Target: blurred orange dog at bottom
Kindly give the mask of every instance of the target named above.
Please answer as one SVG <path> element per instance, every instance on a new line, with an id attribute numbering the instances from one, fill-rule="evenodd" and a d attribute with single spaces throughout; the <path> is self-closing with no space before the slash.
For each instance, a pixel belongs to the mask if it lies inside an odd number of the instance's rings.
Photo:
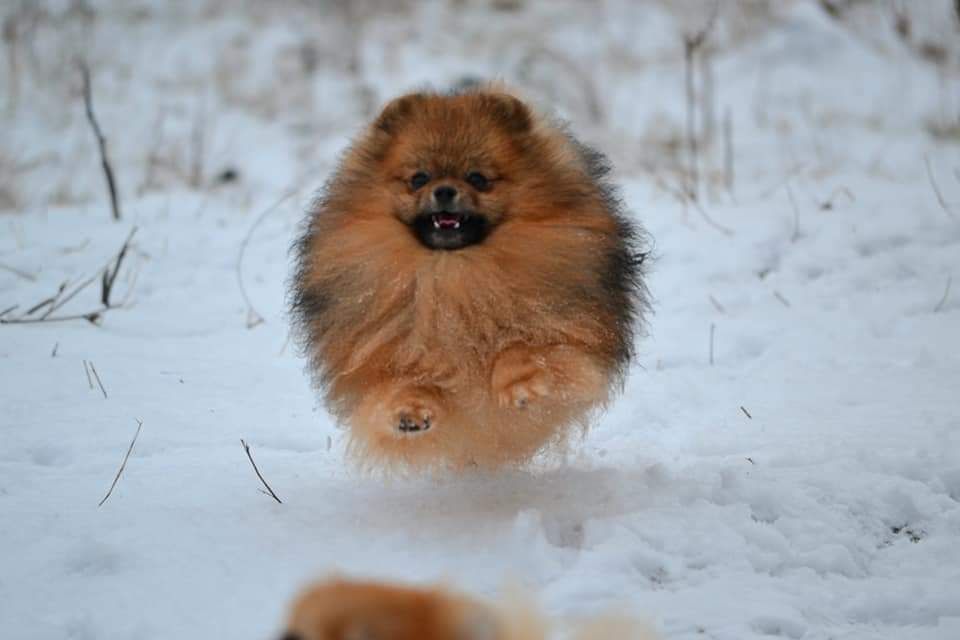
<path id="1" fill-rule="evenodd" d="M 336 578 L 309 587 L 294 601 L 282 640 L 546 640 L 549 636 L 549 626 L 532 602 L 524 598 L 510 598 L 510 602 L 497 605 L 487 605 L 442 587 L 424 588 L 374 582 L 348 580 Z M 607 616 L 579 626 L 570 638 L 574 640 L 655 640 L 654 635 L 637 622 L 621 616 Z"/>

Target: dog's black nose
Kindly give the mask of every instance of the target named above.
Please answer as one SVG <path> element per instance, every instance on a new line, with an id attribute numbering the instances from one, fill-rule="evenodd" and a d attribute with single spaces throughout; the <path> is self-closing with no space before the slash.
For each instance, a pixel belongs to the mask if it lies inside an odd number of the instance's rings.
<path id="1" fill-rule="evenodd" d="M 445 186 L 440 186 L 435 189 L 433 195 L 438 205 L 442 207 L 448 206 L 452 204 L 457 195 L 457 191 L 453 186 L 443 185 Z"/>

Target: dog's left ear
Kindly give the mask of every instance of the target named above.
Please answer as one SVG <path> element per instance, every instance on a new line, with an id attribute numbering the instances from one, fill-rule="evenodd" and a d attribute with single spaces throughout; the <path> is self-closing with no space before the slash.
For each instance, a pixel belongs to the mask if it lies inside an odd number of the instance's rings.
<path id="1" fill-rule="evenodd" d="M 482 103 L 485 111 L 499 124 L 507 131 L 514 134 L 521 134 L 529 132 L 533 125 L 533 116 L 529 107 L 519 99 L 509 94 L 503 93 L 484 94 Z"/>
<path id="2" fill-rule="evenodd" d="M 419 93 L 412 93 L 397 98 L 388 103 L 384 108 L 376 120 L 374 125 L 376 129 L 390 135 L 394 134 L 402 123 L 412 114 L 414 110 L 426 100 L 426 96 Z"/>

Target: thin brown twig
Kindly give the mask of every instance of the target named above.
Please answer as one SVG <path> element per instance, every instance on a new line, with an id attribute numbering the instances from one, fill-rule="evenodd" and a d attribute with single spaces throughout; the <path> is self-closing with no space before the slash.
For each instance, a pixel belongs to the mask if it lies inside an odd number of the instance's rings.
<path id="1" fill-rule="evenodd" d="M 780 292 L 775 290 L 772 294 L 786 307 L 791 307 L 790 303 Z"/>
<path id="2" fill-rule="evenodd" d="M 129 248 L 130 242 L 138 229 L 135 225 L 128 235 L 116 257 L 113 269 L 111 271 L 109 263 L 104 269 L 102 278 L 101 297 L 101 302 L 105 308 L 111 308 L 111 295 L 114 283 L 119 272 L 120 268 Z"/>
<path id="3" fill-rule="evenodd" d="M 724 111 L 723 128 L 724 164 L 724 181 L 727 191 L 732 195 L 734 191 L 735 175 L 735 160 L 733 138 L 733 124 L 731 111 L 728 106 Z"/>
<path id="4" fill-rule="evenodd" d="M 47 305 L 52 305 L 56 303 L 59 297 L 65 289 L 69 281 L 64 281 L 60 286 L 54 295 L 36 304 L 26 311 L 25 315 L 31 315 Z"/>
<path id="5" fill-rule="evenodd" d="M 57 355 L 59 344 L 59 342 L 55 342 L 55 344 L 52 350 L 51 354 L 51 358 L 55 358 Z"/>
<path id="6" fill-rule="evenodd" d="M 285 202 L 299 192 L 299 187 L 290 190 L 259 214 L 255 221 L 248 230 L 240 246 L 236 266 L 237 281 L 248 312 L 247 328 L 251 329 L 264 322 L 264 318 L 254 307 L 245 286 L 242 269 L 245 252 L 254 232 L 267 216 L 275 211 Z"/>
<path id="7" fill-rule="evenodd" d="M 88 362 L 84 358 L 83 364 L 86 376 L 88 383 L 89 389 L 94 389 L 93 382 L 90 372 Z"/>
<path id="8" fill-rule="evenodd" d="M 121 213 L 113 169 L 109 160 L 107 152 L 107 142 L 94 113 L 92 98 L 92 92 L 89 68 L 85 62 L 81 60 L 79 66 L 83 83 L 83 97 L 87 117 L 97 141 L 102 167 L 106 180 L 113 218 L 118 221 L 121 219 Z"/>
<path id="9" fill-rule="evenodd" d="M 109 398 L 108 397 L 107 393 L 95 367 L 92 361 L 90 361 L 89 365 L 95 379 L 105 399 Z"/>
<path id="10" fill-rule="evenodd" d="M 33 282 L 35 282 L 37 278 L 34 275 L 3 263 L 0 263 L 0 269 L 11 273 L 23 279 Z"/>
<path id="11" fill-rule="evenodd" d="M 726 313 L 726 311 L 722 304 L 711 294 L 708 297 L 710 301 L 717 311 L 721 313 Z"/>
<path id="12" fill-rule="evenodd" d="M 62 283 L 56 294 L 34 305 L 27 313 L 15 318 L 4 319 L 0 313 L 0 324 L 26 324 L 48 322 L 58 322 L 84 319 L 96 325 L 104 312 L 123 306 L 114 304 L 111 299 L 114 284 L 137 227 L 133 227 L 117 254 L 103 267 L 64 296 L 67 283 Z M 71 300 L 99 277 L 101 281 L 101 307 L 90 312 L 61 316 L 52 316 L 54 312 L 63 307 Z M 26 317 L 44 307 L 48 307 L 45 312 L 38 317 L 32 318 Z"/>
<path id="13" fill-rule="evenodd" d="M 244 439 L 240 439 L 241 443 L 249 460 L 261 482 L 266 488 L 270 495 L 277 503 L 282 504 L 281 500 L 272 489 L 263 477 L 254 461 L 251 453 L 250 446 L 246 443 Z"/>
<path id="14" fill-rule="evenodd" d="M 134 436 L 125 455 L 121 465 L 107 493 L 98 504 L 99 508 L 105 503 L 112 493 L 117 484 L 130 456 L 140 433 L 143 423 L 140 419 L 136 419 L 138 426 Z"/>
<path id="15" fill-rule="evenodd" d="M 707 223 L 718 231 L 727 236 L 732 236 L 736 233 L 731 229 L 722 225 L 714 220 L 709 215 L 696 199 L 692 199 L 691 202 L 692 206 L 696 209 L 701 216 Z"/>
<path id="16" fill-rule="evenodd" d="M 95 325 L 99 323 L 102 313 L 109 309 L 99 309 L 91 312 L 44 318 L 46 317 L 32 318 L 12 318 L 8 320 L 0 319 L 0 325 L 31 324 L 62 322 L 81 320 L 85 320 Z"/>
<path id="17" fill-rule="evenodd" d="M 654 172 L 652 174 L 657 185 L 678 200 L 684 207 L 685 212 L 688 204 L 692 205 L 706 222 L 716 230 L 728 236 L 732 236 L 736 233 L 731 229 L 726 227 L 713 220 L 699 202 L 688 195 L 683 188 L 674 188 L 662 177 Z"/>
<path id="18" fill-rule="evenodd" d="M 687 195 L 695 202 L 699 197 L 699 142 L 696 127 L 695 102 L 695 56 L 699 53 L 715 23 L 719 13 L 719 0 L 715 0 L 712 12 L 704 26 L 697 33 L 683 35 L 684 55 L 684 69 L 686 112 L 686 133 L 689 156 L 688 181 Z"/>
<path id="19" fill-rule="evenodd" d="M 742 405 L 740 407 L 741 411 L 745 414 L 747 418 L 752 420 L 752 416 L 748 410 Z"/>
<path id="20" fill-rule="evenodd" d="M 10 313 L 15 310 L 20 306 L 16 304 L 15 304 L 0 311 L 0 318 L 1 318 L 7 314 Z"/>
<path id="21" fill-rule="evenodd" d="M 39 320 L 46 320 L 58 309 L 62 307 L 93 282 L 96 280 L 97 276 L 96 274 L 82 282 L 69 293 L 62 297 L 62 289 L 54 296 L 48 309 L 40 316 Z"/>
<path id="22" fill-rule="evenodd" d="M 934 306 L 933 312 L 936 313 L 942 310 L 949 296 L 952 283 L 952 275 L 949 275 L 946 284 L 944 292 L 942 297 L 935 307 Z"/>
<path id="23" fill-rule="evenodd" d="M 940 206 L 945 213 L 954 220 L 956 220 L 956 215 L 950 208 L 943 195 L 935 179 L 930 162 L 929 156 L 925 154 L 924 158 L 927 176 Z"/>
<path id="24" fill-rule="evenodd" d="M 691 45 L 691 40 L 685 36 L 684 43 L 684 54 L 686 117 L 686 134 L 689 158 L 686 193 L 688 197 L 694 200 L 698 199 L 699 183 L 699 174 L 698 167 L 699 159 L 694 106 L 695 101 L 693 56 L 695 51 Z"/>
<path id="25" fill-rule="evenodd" d="M 805 166 L 801 164 L 798 164 L 788 171 L 784 177 L 769 187 L 761 191 L 756 197 L 760 200 L 765 200 L 777 192 L 784 184 L 788 182 L 794 177 L 800 174 L 805 170 Z"/>
<path id="26" fill-rule="evenodd" d="M 817 203 L 821 211 L 828 211 L 834 208 L 836 199 L 841 195 L 845 195 L 849 200 L 851 202 L 855 202 L 856 199 L 850 189 L 844 186 L 841 186 L 834 189 L 830 194 L 826 200 Z"/>

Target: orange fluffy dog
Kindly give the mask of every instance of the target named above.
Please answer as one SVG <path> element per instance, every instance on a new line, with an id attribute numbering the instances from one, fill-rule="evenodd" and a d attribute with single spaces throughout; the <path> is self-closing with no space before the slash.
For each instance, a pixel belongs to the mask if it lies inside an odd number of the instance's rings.
<path id="1" fill-rule="evenodd" d="M 515 96 L 488 90 L 474 90 L 457 94 L 411 94 L 392 101 L 349 150 L 310 215 L 298 248 L 299 267 L 293 282 L 293 313 L 317 382 L 324 390 L 328 407 L 351 431 L 351 449 L 367 462 L 418 468 L 494 467 L 527 460 L 551 444 L 562 442 L 575 424 L 584 426 L 591 410 L 603 405 L 622 377 L 632 351 L 633 326 L 645 304 L 637 230 L 619 213 L 620 203 L 606 179 L 609 168 L 603 156 L 578 143 L 563 127 L 535 114 Z"/>
<path id="2" fill-rule="evenodd" d="M 423 589 L 378 583 L 333 580 L 310 587 L 294 602 L 283 640 L 546 640 L 549 636 L 548 627 L 531 604 L 513 602 L 510 607 L 490 607 L 441 588 Z M 652 640 L 653 636 L 631 620 L 612 617 L 598 620 L 581 627 L 572 638 L 576 640 Z"/>

